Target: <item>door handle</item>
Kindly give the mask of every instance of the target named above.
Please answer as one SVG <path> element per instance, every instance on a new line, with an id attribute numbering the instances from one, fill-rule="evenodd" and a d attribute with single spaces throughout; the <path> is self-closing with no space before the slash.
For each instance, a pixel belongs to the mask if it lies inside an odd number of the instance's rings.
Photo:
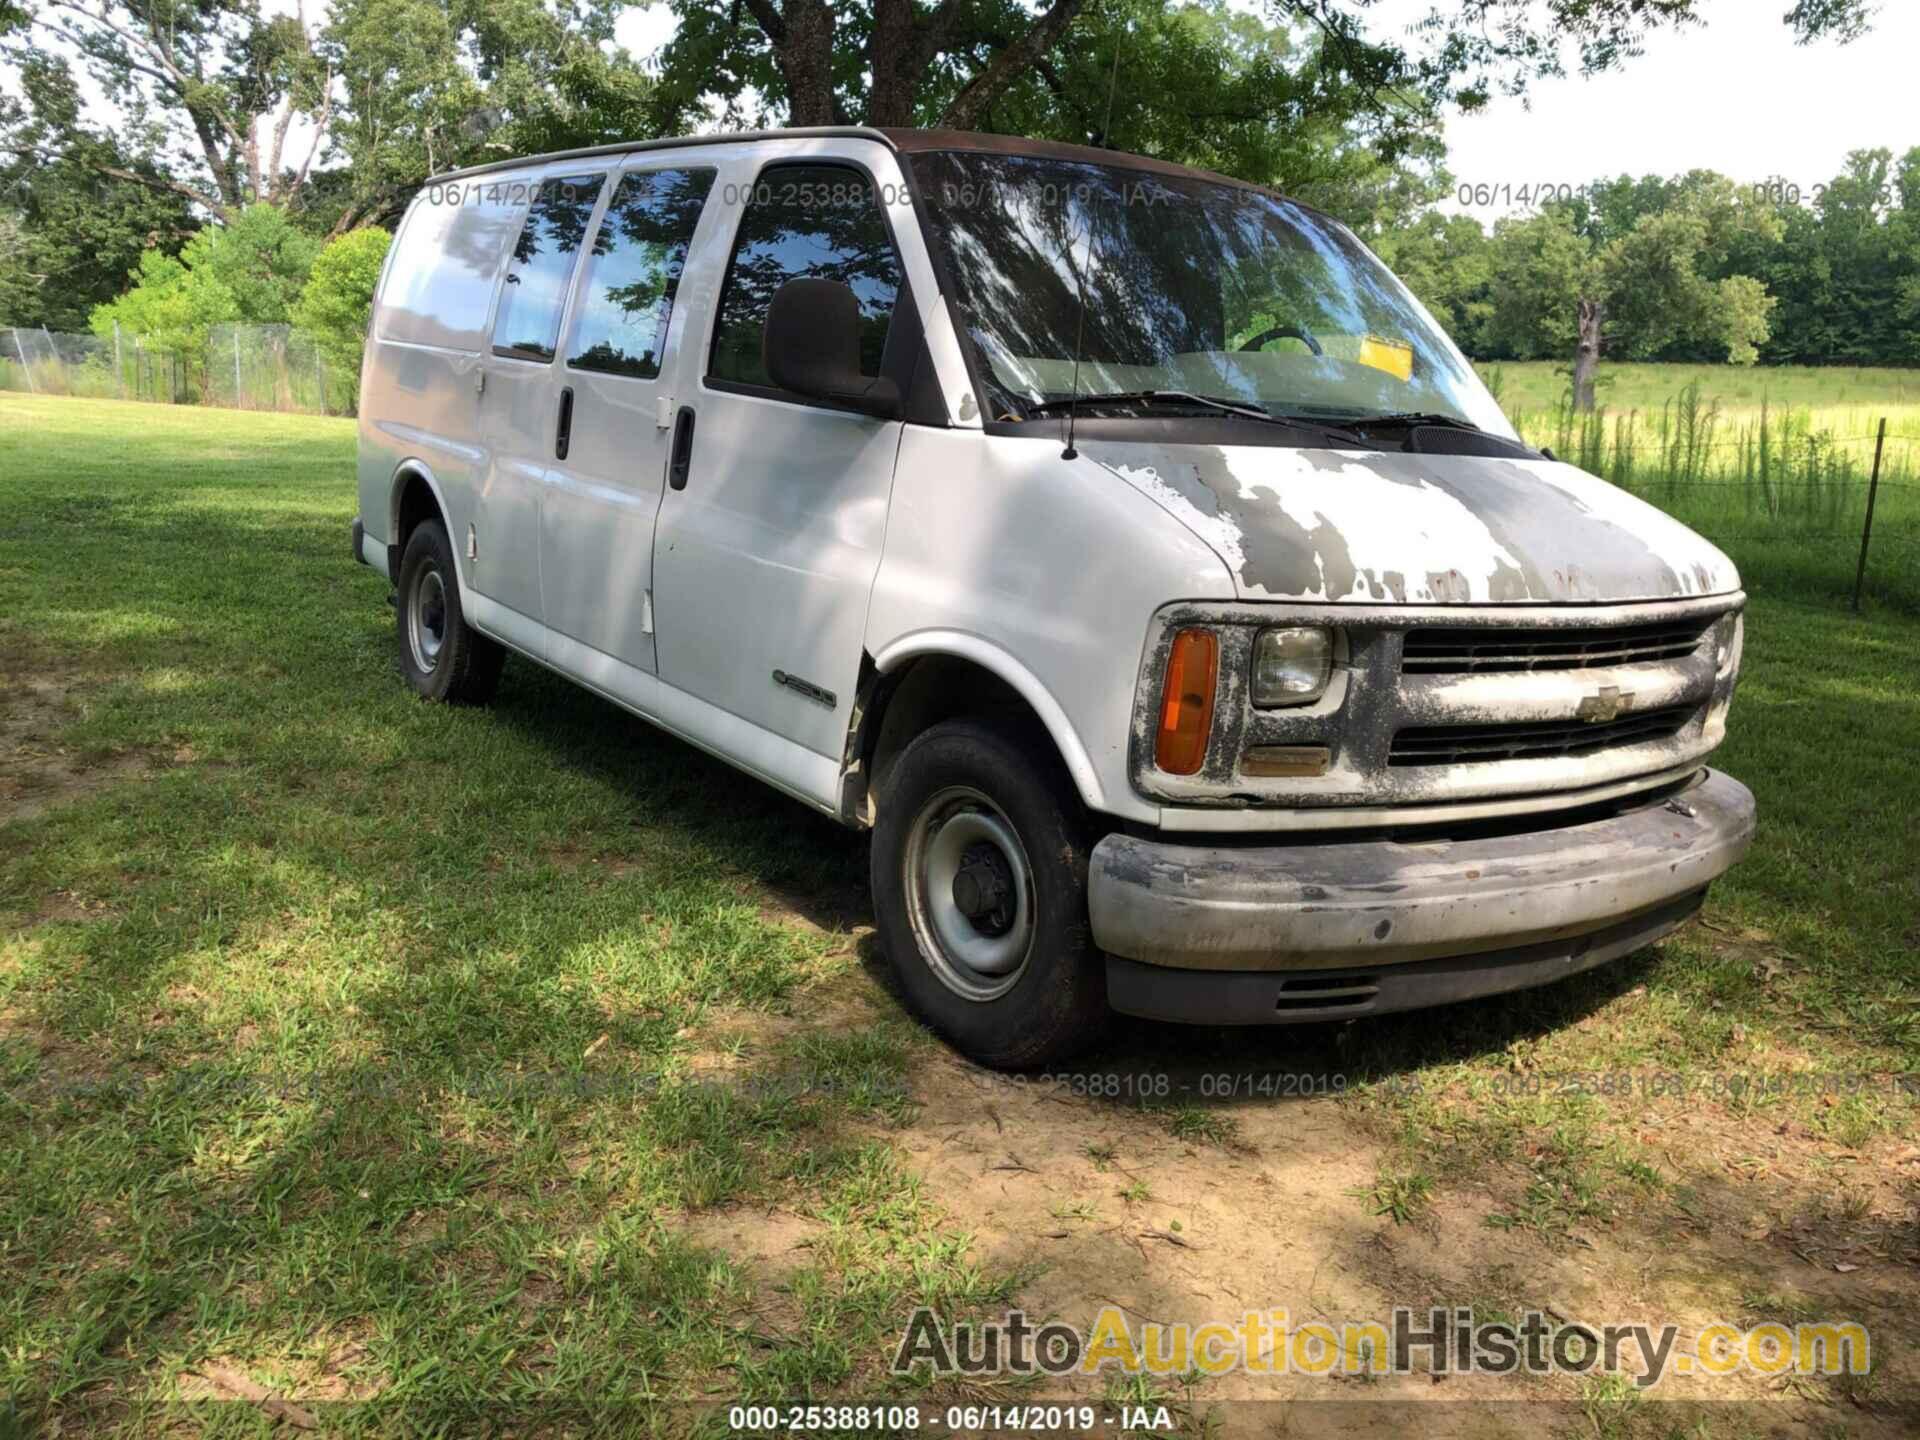
<path id="1" fill-rule="evenodd" d="M 689 477 L 695 418 L 693 408 L 682 405 L 677 414 L 671 447 L 668 480 L 670 487 L 676 491 L 685 489 Z"/>
<path id="2" fill-rule="evenodd" d="M 571 425 L 573 416 L 574 394 L 571 386 L 562 389 L 560 394 L 555 442 L 555 455 L 557 459 L 565 460 L 569 454 Z"/>

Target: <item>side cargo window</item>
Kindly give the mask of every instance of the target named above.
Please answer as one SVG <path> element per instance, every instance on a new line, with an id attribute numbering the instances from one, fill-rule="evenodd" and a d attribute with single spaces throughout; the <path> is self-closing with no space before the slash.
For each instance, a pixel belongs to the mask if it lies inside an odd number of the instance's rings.
<path id="1" fill-rule="evenodd" d="M 486 347 L 487 321 L 500 260 L 519 222 L 526 191 L 514 192 L 514 183 L 476 181 L 427 187 L 408 212 L 388 259 L 376 317 L 376 334 L 382 339 L 478 353 Z"/>
<path id="2" fill-rule="evenodd" d="M 772 388 L 762 361 L 762 332 L 774 295 L 787 280 L 804 276 L 847 283 L 859 301 L 861 318 L 861 371 L 868 377 L 878 376 L 903 271 L 867 175 L 851 167 L 816 164 L 773 166 L 762 172 L 746 202 L 718 310 L 709 373 L 710 380 L 757 388 Z"/>
<path id="3" fill-rule="evenodd" d="M 568 367 L 647 379 L 658 377 L 673 306 L 690 241 L 715 175 L 711 168 L 630 173 L 622 178 L 595 236 L 567 358 Z"/>
<path id="4" fill-rule="evenodd" d="M 541 185 L 513 250 L 494 323 L 492 344 L 495 354 L 549 362 L 554 356 L 573 269 L 604 180 L 604 173 L 549 178 Z"/>

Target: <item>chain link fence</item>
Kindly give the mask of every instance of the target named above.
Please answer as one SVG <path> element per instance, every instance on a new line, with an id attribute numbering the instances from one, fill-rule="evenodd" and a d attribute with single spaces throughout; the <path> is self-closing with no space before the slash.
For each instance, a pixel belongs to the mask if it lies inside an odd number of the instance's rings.
<path id="1" fill-rule="evenodd" d="M 313 414 L 352 415 L 357 401 L 357 370 L 343 373 L 308 334 L 286 325 L 224 324 L 211 327 L 203 344 L 170 346 L 118 331 L 110 337 L 65 333 L 25 327 L 0 328 L 0 390 Z"/>

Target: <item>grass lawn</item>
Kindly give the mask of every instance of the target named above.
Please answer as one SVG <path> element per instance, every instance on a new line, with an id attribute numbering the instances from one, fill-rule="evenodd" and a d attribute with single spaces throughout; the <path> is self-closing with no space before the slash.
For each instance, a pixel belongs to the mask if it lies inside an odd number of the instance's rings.
<path id="1" fill-rule="evenodd" d="M 903 1017 L 870 939 L 863 841 L 525 663 L 512 662 L 494 708 L 461 712 L 417 704 L 397 675 L 385 583 L 347 558 L 354 434 L 348 421 L 6 395 L 0 398 L 0 1265 L 0 1431 L 264 1433 L 286 1406 L 340 1433 L 570 1433 L 725 1425 L 726 1415 L 655 1407 L 742 1398 L 1019 1399 L 1054 1389 L 890 1379 L 886 1359 L 916 1305 L 962 1316 L 1018 1304 L 1083 1325 L 1102 1304 L 1195 1323 L 1247 1303 L 1370 1317 L 1397 1303 L 1543 1304 L 1675 1322 L 1843 1313 L 1874 1328 L 1876 1374 L 1842 1381 L 1732 1381 L 1676 1393 L 1703 1434 L 1901 1432 L 1920 1393 L 1920 1159 L 1912 1078 L 1920 1045 L 1920 620 L 1893 610 L 1856 619 L 1823 594 L 1755 584 L 1742 686 L 1722 763 L 1760 796 L 1760 841 L 1693 927 L 1646 955 L 1533 995 L 1327 1029 L 1218 1033 L 1126 1024 L 1063 1085 L 991 1077 L 960 1062 Z M 1354 1385 L 1193 1375 L 1150 1385 L 1087 1377 L 1067 1394 L 1169 1404 L 1183 1433 L 1270 1433 L 1269 1398 L 1365 1399 L 1451 1434 L 1667 1434 L 1669 1410 L 1612 1381 L 1394 1378 Z"/>
<path id="2" fill-rule="evenodd" d="M 1698 385 L 1704 398 L 1730 410 L 1758 410 L 1764 402 L 1775 408 L 1858 408 L 1877 412 L 1920 407 L 1920 370 L 1909 368 L 1852 367 L 1689 365 L 1605 361 L 1599 369 L 1599 404 L 1609 410 L 1656 410 L 1689 385 Z M 1494 387 L 1508 412 L 1551 410 L 1569 389 L 1569 362 L 1532 361 L 1528 362 L 1480 362 L 1476 366 Z"/>

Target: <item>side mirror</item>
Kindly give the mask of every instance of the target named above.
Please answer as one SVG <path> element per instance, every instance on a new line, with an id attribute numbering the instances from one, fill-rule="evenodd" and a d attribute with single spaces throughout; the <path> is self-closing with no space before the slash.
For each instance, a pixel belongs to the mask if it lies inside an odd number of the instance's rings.
<path id="1" fill-rule="evenodd" d="M 841 403 L 868 415 L 897 419 L 902 408 L 898 386 L 890 379 L 865 377 L 860 370 L 859 302 L 849 285 L 816 277 L 787 280 L 773 297 L 763 329 L 763 364 L 773 385 L 808 397 Z"/>

